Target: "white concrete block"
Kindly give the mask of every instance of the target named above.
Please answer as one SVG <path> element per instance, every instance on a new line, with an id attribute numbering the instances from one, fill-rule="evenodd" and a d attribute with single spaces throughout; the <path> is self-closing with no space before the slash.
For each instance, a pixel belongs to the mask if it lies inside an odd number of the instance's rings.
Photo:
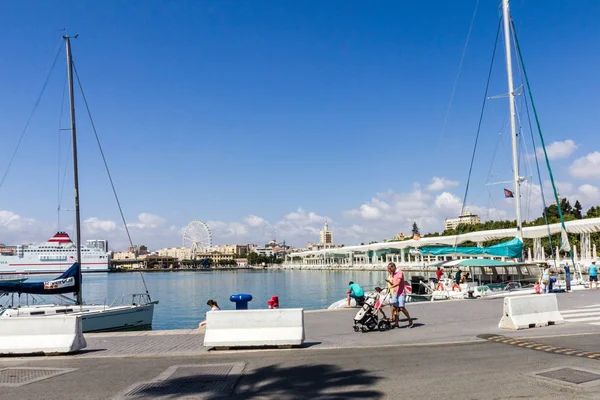
<path id="1" fill-rule="evenodd" d="M 506 297 L 504 300 L 503 315 L 499 325 L 500 328 L 517 330 L 552 325 L 564 324 L 565 322 L 558 309 L 556 294 L 545 294 L 543 295 L 534 295 Z"/>
<path id="2" fill-rule="evenodd" d="M 212 311 L 207 313 L 206 328 L 204 339 L 204 346 L 211 347 L 284 346 L 301 345 L 305 338 L 303 309 L 262 309 L 258 310 L 240 310 Z"/>
<path id="3" fill-rule="evenodd" d="M 85 348 L 87 344 L 82 332 L 82 321 L 80 316 L 62 315 L 60 316 L 16 317 L 0 318 L 0 355 L 14 354 L 59 353 L 69 353 Z"/>

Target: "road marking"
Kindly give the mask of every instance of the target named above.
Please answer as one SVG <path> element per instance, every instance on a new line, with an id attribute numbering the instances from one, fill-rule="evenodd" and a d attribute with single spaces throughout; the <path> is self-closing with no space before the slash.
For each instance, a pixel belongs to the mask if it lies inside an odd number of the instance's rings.
<path id="1" fill-rule="evenodd" d="M 487 337 L 487 341 L 501 343 L 533 350 L 552 354 L 567 355 L 592 359 L 600 359 L 600 353 L 595 353 L 568 348 L 558 347 L 517 339 L 505 336 L 491 336 Z M 480 337 L 485 338 L 485 334 Z"/>

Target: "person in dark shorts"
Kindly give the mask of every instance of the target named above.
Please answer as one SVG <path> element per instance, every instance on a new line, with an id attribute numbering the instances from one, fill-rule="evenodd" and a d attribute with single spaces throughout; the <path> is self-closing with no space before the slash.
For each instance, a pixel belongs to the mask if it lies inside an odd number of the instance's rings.
<path id="1" fill-rule="evenodd" d="M 589 275 L 590 289 L 592 288 L 592 282 L 595 282 L 596 286 L 596 290 L 598 287 L 598 278 L 597 276 L 598 268 L 596 265 L 596 261 L 592 261 L 591 265 L 587 267 Z"/>
<path id="2" fill-rule="evenodd" d="M 357 307 L 360 304 L 364 303 L 365 298 L 363 289 L 358 284 L 353 282 L 354 281 L 350 281 L 349 284 L 349 290 L 347 291 L 348 297 L 347 308 L 351 307 L 350 306 L 351 300 L 352 298 L 356 300 Z"/>

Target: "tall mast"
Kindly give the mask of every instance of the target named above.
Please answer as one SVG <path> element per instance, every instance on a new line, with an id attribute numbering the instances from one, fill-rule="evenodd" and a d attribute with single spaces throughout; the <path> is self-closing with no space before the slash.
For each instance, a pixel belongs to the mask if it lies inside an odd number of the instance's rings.
<path id="1" fill-rule="evenodd" d="M 509 0 L 503 0 L 502 4 L 506 60 L 507 73 L 508 79 L 508 93 L 510 112 L 510 120 L 512 143 L 513 171 L 514 175 L 514 193 L 516 205 L 517 231 L 518 238 L 523 240 L 522 227 L 520 186 L 521 178 L 519 172 L 518 149 L 518 137 L 516 129 L 515 100 L 512 67 L 511 40 L 510 17 Z"/>
<path id="2" fill-rule="evenodd" d="M 73 166 L 74 180 L 74 195 L 75 217 L 75 234 L 77 257 L 77 262 L 79 263 L 79 267 L 77 277 L 79 284 L 79 290 L 76 294 L 76 301 L 78 305 L 82 304 L 81 282 L 82 284 L 81 265 L 82 261 L 81 254 L 81 240 L 80 217 L 79 189 L 77 151 L 76 132 L 76 125 L 73 80 L 73 63 L 69 36 L 62 36 L 65 39 L 66 45 L 67 67 L 69 92 L 70 108 L 72 143 Z"/>

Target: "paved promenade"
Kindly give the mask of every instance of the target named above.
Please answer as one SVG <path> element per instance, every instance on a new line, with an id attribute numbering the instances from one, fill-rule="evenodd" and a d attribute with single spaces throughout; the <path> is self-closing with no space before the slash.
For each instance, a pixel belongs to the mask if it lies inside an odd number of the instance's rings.
<path id="1" fill-rule="evenodd" d="M 122 333 L 87 334 L 88 347 L 77 355 L 53 357 L 0 358 L 0 399 L 178 399 L 207 399 L 222 396 L 239 399 L 261 398 L 296 399 L 302 398 L 319 399 L 437 397 L 465 399 L 554 398 L 587 399 L 600 398 L 600 361 L 593 356 L 600 348 L 600 303 L 600 289 L 558 295 L 560 309 L 568 323 L 562 325 L 519 331 L 503 331 L 496 328 L 502 312 L 502 299 L 408 304 L 409 310 L 416 319 L 414 329 L 401 328 L 386 332 L 356 333 L 352 330 L 352 318 L 356 310 L 306 312 L 306 345 L 303 349 L 248 351 L 208 351 L 202 346 L 203 334 L 201 330 L 157 331 Z M 503 334 L 509 339 L 492 339 Z"/>

